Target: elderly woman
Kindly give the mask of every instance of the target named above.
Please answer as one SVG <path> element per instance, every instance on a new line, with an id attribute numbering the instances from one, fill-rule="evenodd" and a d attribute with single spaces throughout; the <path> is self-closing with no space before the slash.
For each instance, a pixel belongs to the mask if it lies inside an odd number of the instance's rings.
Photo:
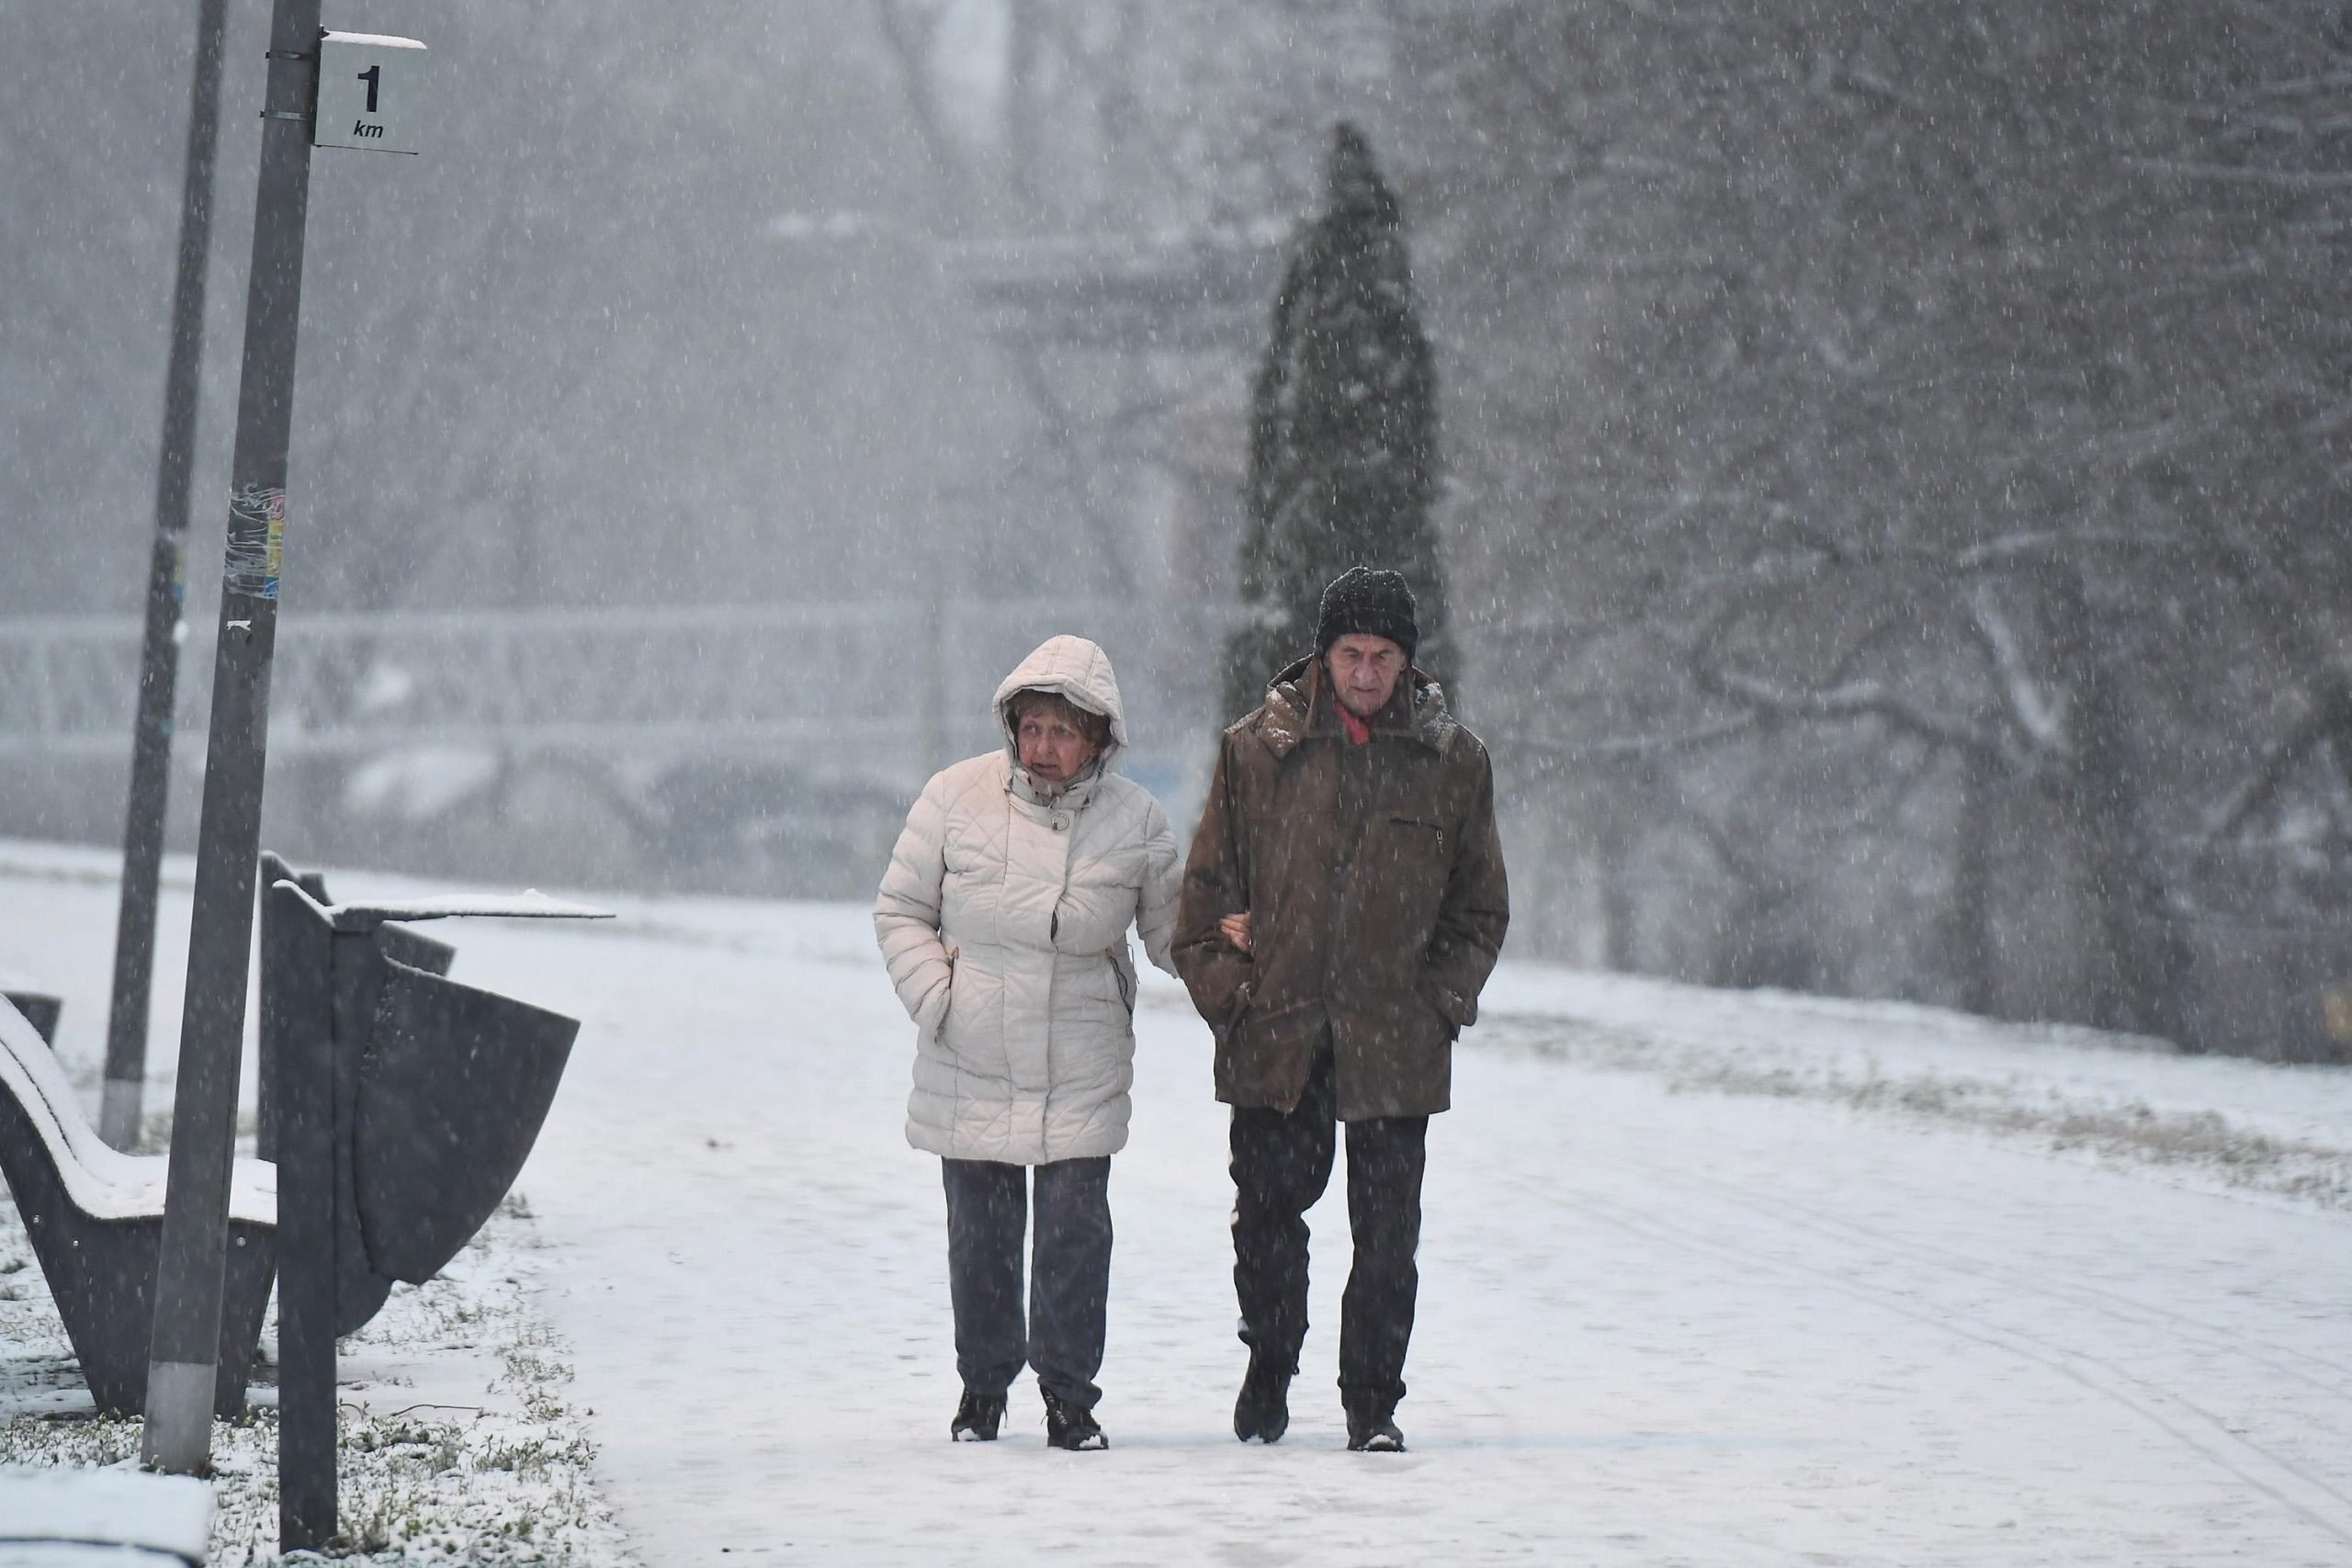
<path id="1" fill-rule="evenodd" d="M 1091 1450 L 1108 1446 L 1092 1411 L 1099 1399 L 1112 1235 L 1107 1193 L 1110 1158 L 1127 1140 L 1136 984 L 1125 932 L 1136 925 L 1150 961 L 1167 972 L 1181 877 L 1177 847 L 1160 807 L 1144 788 L 1108 771 L 1127 733 L 1110 660 L 1091 641 L 1060 635 L 1041 645 L 1000 684 L 994 701 L 1006 745 L 933 775 L 911 810 L 878 892 L 874 922 L 891 980 L 919 1030 L 907 1139 L 943 1159 L 957 1366 L 965 1391 L 950 1428 L 955 1440 L 993 1441 L 1006 1406 L 1006 1390 L 1026 1363 L 1038 1374 L 1051 1447 Z M 1025 1328 L 1021 1251 L 1033 1169 L 1035 1214 Z"/>

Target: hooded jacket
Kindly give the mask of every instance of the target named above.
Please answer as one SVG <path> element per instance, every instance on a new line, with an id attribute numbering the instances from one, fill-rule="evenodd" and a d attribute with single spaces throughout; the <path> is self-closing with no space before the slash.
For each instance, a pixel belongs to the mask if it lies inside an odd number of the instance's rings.
<path id="1" fill-rule="evenodd" d="M 1508 922 L 1508 889 L 1495 819 L 1491 766 L 1482 743 L 1448 713 L 1441 689 L 1418 670 L 1408 671 L 1372 725 L 1369 743 L 1350 743 L 1317 660 L 1279 673 L 1259 708 L 1226 732 L 1185 873 L 1175 956 L 1193 1001 L 1216 1031 L 1217 1097 L 1236 1106 L 1295 1110 L 1327 1032 L 1333 1051 L 1339 1117 L 1346 1121 L 1435 1113 L 1449 1108 L 1452 1042 L 1476 1019 L 1476 998 L 1498 956 Z M 1250 952 L 1239 953 L 1218 933 L 1220 917 L 1250 915 Z"/>
<path id="2" fill-rule="evenodd" d="M 1178 850 L 1162 809 L 1147 790 L 1108 770 L 1127 734 L 1112 664 L 1100 648 L 1084 638 L 1058 635 L 1032 652 L 998 687 L 993 703 L 1007 739 L 1003 749 L 955 764 L 932 777 L 910 812 L 879 889 L 873 919 L 890 979 L 919 1032 L 906 1134 L 912 1146 L 946 1157 L 1032 1165 L 1111 1155 L 1125 1145 L 1129 1121 L 1136 979 L 1125 932 L 1134 924 L 1153 964 L 1174 974 L 1170 955 L 1180 880 Z M 1057 790 L 1035 779 L 1019 763 L 1010 698 L 1029 688 L 1051 692 L 1110 721 L 1110 741 L 1084 773 Z"/>

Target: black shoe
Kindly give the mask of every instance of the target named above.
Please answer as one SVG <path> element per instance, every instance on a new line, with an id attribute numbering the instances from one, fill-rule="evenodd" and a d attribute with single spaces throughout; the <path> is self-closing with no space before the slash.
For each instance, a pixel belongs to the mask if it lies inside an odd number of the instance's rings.
<path id="1" fill-rule="evenodd" d="M 1393 1408 L 1369 1400 L 1350 1399 L 1344 1402 L 1349 1438 L 1348 1448 L 1351 1451 L 1383 1452 L 1401 1452 L 1405 1450 L 1404 1438 L 1393 1417 Z"/>
<path id="2" fill-rule="evenodd" d="M 964 1393 L 951 1427 L 951 1440 L 987 1442 L 996 1440 L 1007 1404 L 1005 1394 L 984 1395 L 968 1389 Z"/>
<path id="3" fill-rule="evenodd" d="M 1245 1443 L 1255 1438 L 1270 1445 L 1279 1440 L 1286 1430 L 1288 1420 L 1286 1398 L 1291 1374 L 1272 1361 L 1253 1354 L 1234 1410 L 1234 1428 L 1237 1438 Z"/>
<path id="4" fill-rule="evenodd" d="M 1107 1438 L 1089 1409 L 1066 1401 L 1048 1391 L 1042 1391 L 1046 1413 L 1048 1447 L 1075 1451 L 1089 1451 L 1108 1449 Z"/>

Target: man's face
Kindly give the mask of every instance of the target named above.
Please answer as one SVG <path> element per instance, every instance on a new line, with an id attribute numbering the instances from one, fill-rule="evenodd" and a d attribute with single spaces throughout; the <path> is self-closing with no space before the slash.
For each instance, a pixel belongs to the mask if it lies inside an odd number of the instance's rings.
<path id="1" fill-rule="evenodd" d="M 1021 762 L 1036 780 L 1057 784 L 1072 777 L 1091 760 L 1095 749 L 1086 736 L 1063 713 L 1041 706 L 1031 708 L 1018 719 L 1017 742 Z"/>
<path id="2" fill-rule="evenodd" d="M 1408 662 L 1402 648 L 1392 640 L 1371 634 L 1351 633 L 1335 639 L 1325 659 L 1339 702 L 1359 718 L 1369 720 L 1386 704 Z"/>

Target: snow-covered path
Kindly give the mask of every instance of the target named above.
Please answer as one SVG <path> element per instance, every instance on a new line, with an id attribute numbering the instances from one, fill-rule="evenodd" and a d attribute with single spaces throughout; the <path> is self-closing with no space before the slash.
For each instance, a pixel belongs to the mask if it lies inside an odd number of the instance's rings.
<path id="1" fill-rule="evenodd" d="M 2204 1109 L 2270 1135 L 2352 1148 L 2352 1076 L 2143 1055 L 1907 1009 L 1715 995 L 1506 966 L 1499 1012 L 1458 1055 L 1455 1111 L 1433 1122 L 1421 1298 L 1401 1458 L 1344 1453 L 1331 1376 L 1346 1230 L 1338 1190 L 1317 1213 L 1316 1319 L 1289 1438 L 1272 1450 L 1237 1445 L 1227 1423 L 1243 1352 L 1232 1337 L 1221 1111 L 1207 1093 L 1207 1040 L 1171 984 L 1147 983 L 1134 1144 L 1114 1165 L 1117 1228 L 1102 1455 L 1050 1453 L 1028 1388 L 997 1446 L 947 1443 L 955 1392 L 937 1168 L 899 1137 L 910 1040 L 856 908 L 618 899 L 624 920 L 601 930 L 458 926 L 458 975 L 583 1017 L 571 1073 L 523 1185 L 554 1250 L 544 1306 L 577 1351 L 576 1403 L 594 1408 L 599 1477 L 646 1562 L 1430 1562 L 2320 1565 L 2352 1559 L 2352 1214 L 2227 1188 L 2198 1169 L 2119 1165 L 1804 1086 L 1860 1070 L 1994 1085 L 2010 1110 L 2052 1095 L 2173 1117 Z M 0 962 L 68 991 L 67 1055 L 87 1057 L 101 1034 L 111 884 L 44 850 L 38 876 L 0 863 Z M 1677 1092 L 1726 1075 L 1693 1055 L 1720 1041 L 1773 1093 Z M 175 1004 L 185 919 L 167 904 L 162 998 Z M 402 890 L 353 875 L 337 891 Z"/>
<path id="2" fill-rule="evenodd" d="M 2322 1564 L 2352 1562 L 2352 1260 L 2344 1217 L 2069 1163 L 2016 1141 L 1890 1122 L 1800 1100 L 1676 1093 L 1643 1073 L 1584 1070 L 1521 1050 L 1464 1049 L 1453 1112 L 1433 1123 L 1421 1303 L 1400 1460 L 1343 1452 L 1331 1367 L 1346 1234 L 1338 1189 L 1317 1213 L 1317 1318 L 1290 1438 L 1272 1450 L 1234 1443 L 1227 1421 L 1243 1353 L 1232 1337 L 1221 1113 L 1207 1095 L 1206 1036 L 1167 985 L 1146 996 L 1135 1143 L 1114 1165 L 1117 1226 L 1103 1456 L 1048 1452 L 1024 1390 L 1007 1442 L 978 1449 L 944 1440 L 955 1396 L 936 1167 L 899 1142 L 909 1029 L 879 978 L 857 911 L 677 906 L 667 931 L 468 933 L 469 971 L 580 1010 L 590 1025 L 526 1188 L 569 1261 L 549 1310 L 578 1348 L 582 1399 L 595 1409 L 609 1495 L 653 1564 L 762 1554 L 819 1562 L 1446 1562 Z"/>

